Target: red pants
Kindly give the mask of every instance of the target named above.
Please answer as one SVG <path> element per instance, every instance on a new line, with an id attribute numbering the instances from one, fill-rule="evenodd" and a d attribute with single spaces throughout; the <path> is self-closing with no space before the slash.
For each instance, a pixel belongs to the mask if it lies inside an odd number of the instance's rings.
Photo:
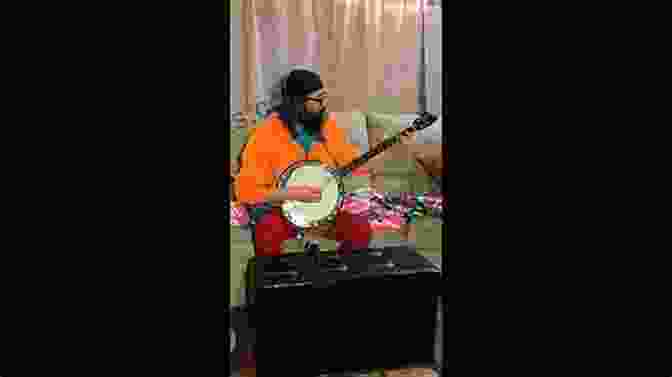
<path id="1" fill-rule="evenodd" d="M 262 216 L 260 220 L 256 223 L 254 230 L 254 238 L 255 254 L 258 256 L 276 256 L 283 254 L 282 245 L 286 240 L 296 238 L 297 234 L 297 229 L 284 218 L 279 208 L 273 208 L 272 211 Z M 354 250 L 363 249 L 367 248 L 372 236 L 372 228 L 366 216 L 361 216 L 355 215 L 345 212 L 341 212 L 337 214 L 334 227 L 326 237 L 340 242 L 339 253 L 349 254 Z"/>

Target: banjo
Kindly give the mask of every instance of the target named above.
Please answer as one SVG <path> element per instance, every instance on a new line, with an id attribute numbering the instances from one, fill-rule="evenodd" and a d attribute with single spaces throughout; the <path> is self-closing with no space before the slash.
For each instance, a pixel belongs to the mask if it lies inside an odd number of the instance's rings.
<path id="1" fill-rule="evenodd" d="M 283 189 L 296 185 L 307 185 L 319 187 L 322 191 L 321 201 L 317 202 L 287 201 L 281 205 L 283 215 L 290 223 L 304 230 L 332 223 L 338 211 L 342 206 L 345 195 L 343 179 L 371 159 L 400 141 L 400 136 L 409 134 L 428 127 L 438 119 L 435 115 L 425 112 L 408 127 L 393 136 L 386 139 L 363 155 L 341 168 L 332 168 L 319 161 L 311 160 L 304 160 L 293 163 L 281 173 L 278 179 L 278 188 Z"/>

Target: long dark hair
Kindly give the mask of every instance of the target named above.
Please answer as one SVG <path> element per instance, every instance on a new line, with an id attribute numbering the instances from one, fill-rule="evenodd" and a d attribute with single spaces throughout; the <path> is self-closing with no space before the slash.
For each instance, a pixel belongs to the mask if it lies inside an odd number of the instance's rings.
<path id="1" fill-rule="evenodd" d="M 278 118 L 282 120 L 291 134 L 293 138 L 297 138 L 297 124 L 300 118 L 300 115 L 303 110 L 303 97 L 283 97 L 283 102 L 270 111 L 278 113 Z"/>

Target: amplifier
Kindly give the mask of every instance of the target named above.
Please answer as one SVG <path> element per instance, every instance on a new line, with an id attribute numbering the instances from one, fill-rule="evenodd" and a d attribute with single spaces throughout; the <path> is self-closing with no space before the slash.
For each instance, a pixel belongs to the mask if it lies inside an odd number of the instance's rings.
<path id="1" fill-rule="evenodd" d="M 441 275 L 440 269 L 408 246 L 356 252 L 347 256 L 337 257 L 335 252 L 320 252 L 318 258 L 304 254 L 291 254 L 273 257 L 255 257 L 250 260 L 246 271 L 247 301 L 249 305 L 251 326 L 255 328 L 256 338 L 255 349 L 257 372 L 260 376 L 281 376 L 312 377 L 328 373 L 386 368 L 398 368 L 411 364 L 436 365 L 435 354 L 438 297 L 440 293 Z"/>

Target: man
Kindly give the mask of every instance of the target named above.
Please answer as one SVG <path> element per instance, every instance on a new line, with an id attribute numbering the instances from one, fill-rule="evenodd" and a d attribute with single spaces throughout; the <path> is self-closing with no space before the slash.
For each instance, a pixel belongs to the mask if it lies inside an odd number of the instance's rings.
<path id="1" fill-rule="evenodd" d="M 313 187 L 291 187 L 286 190 L 276 189 L 276 178 L 291 164 L 300 160 L 318 160 L 331 167 L 343 167 L 360 155 L 359 150 L 346 141 L 346 133 L 327 112 L 328 94 L 318 74 L 298 68 L 289 74 L 284 83 L 282 104 L 257 127 L 249 139 L 242 153 L 239 173 L 235 184 L 237 200 L 247 207 L 252 221 L 253 239 L 256 255 L 282 255 L 282 243 L 297 236 L 297 229 L 283 217 L 280 206 L 286 200 L 310 202 L 320 201 L 321 196 L 320 189 Z M 365 214 L 360 216 L 339 211 L 333 225 L 323 232 L 323 236 L 340 242 L 339 253 L 347 253 L 368 247 L 373 232 Z M 410 142 L 407 137 L 403 142 Z"/>

